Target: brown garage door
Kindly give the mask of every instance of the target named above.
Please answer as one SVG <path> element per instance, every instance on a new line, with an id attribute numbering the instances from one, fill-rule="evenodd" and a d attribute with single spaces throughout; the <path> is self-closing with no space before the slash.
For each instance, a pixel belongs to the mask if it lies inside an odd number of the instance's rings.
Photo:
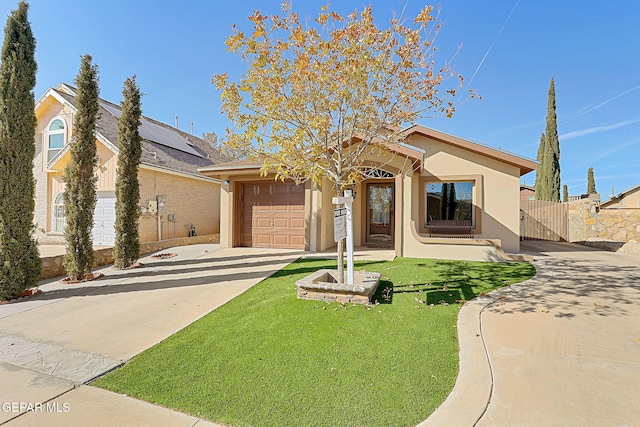
<path id="1" fill-rule="evenodd" d="M 242 184 L 240 194 L 241 200 L 240 205 L 242 210 L 240 227 L 241 241 L 240 246 L 305 249 L 305 221 L 304 196 L 304 185 L 297 186 L 291 183 L 269 182 Z"/>

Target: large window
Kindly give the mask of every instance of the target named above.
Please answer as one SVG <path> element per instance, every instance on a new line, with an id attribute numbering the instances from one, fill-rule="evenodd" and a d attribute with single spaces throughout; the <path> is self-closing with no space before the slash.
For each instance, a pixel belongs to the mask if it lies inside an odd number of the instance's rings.
<path id="1" fill-rule="evenodd" d="M 472 227 L 474 218 L 473 193 L 474 181 L 460 181 L 458 182 L 427 182 L 425 188 L 426 209 L 425 222 L 425 227 L 440 225 L 452 224 Z"/>
<path id="2" fill-rule="evenodd" d="M 65 128 L 65 124 L 63 120 L 59 119 L 54 119 L 50 124 L 48 128 L 47 155 L 47 162 L 50 162 L 60 150 L 64 147 L 66 135 Z"/>

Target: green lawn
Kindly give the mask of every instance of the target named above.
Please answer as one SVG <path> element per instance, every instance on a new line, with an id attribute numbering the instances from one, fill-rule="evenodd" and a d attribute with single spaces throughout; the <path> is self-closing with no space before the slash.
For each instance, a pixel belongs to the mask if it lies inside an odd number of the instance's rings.
<path id="1" fill-rule="evenodd" d="M 382 280 L 376 297 L 380 304 L 365 306 L 297 300 L 295 289 L 296 280 L 320 268 L 333 268 L 336 262 L 304 259 L 293 263 L 230 302 L 135 358 L 120 369 L 96 381 L 95 385 L 217 422 L 240 426 L 398 426 L 417 425 L 443 402 L 453 387 L 458 371 L 457 315 L 463 301 L 496 288 L 528 279 L 536 272 L 529 263 L 486 263 L 416 259 L 397 259 L 392 262 L 356 263 L 356 268 L 381 272 Z"/>

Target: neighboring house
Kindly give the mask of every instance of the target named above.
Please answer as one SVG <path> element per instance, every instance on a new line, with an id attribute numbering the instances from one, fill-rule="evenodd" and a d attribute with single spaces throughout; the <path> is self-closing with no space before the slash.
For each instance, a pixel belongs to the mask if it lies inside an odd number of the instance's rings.
<path id="1" fill-rule="evenodd" d="M 209 145 L 204 141 L 170 126 L 143 116 L 141 120 L 140 133 L 143 139 L 141 163 L 138 174 L 140 183 L 140 242 L 146 242 L 188 236 L 195 230 L 200 235 L 219 233 L 219 215 L 220 185 L 218 180 L 202 176 L 196 169 L 214 164 L 208 149 Z M 63 198 L 64 186 L 63 177 L 64 171 L 71 158 L 69 150 L 76 110 L 75 88 L 61 83 L 57 88 L 49 88 L 37 102 L 35 109 L 38 122 L 35 141 L 36 153 L 34 164 L 34 174 L 36 181 L 36 200 L 35 210 L 36 236 L 41 243 L 64 243 L 63 234 L 66 222 Z M 120 106 L 101 99 L 96 128 L 97 155 L 96 159 L 97 201 L 94 216 L 93 241 L 96 245 L 114 245 L 115 199 L 118 150 L 118 119 L 121 113 Z"/>
<path id="2" fill-rule="evenodd" d="M 521 209 L 526 205 L 528 201 L 534 201 L 536 200 L 535 195 L 535 189 L 536 188 L 522 184 L 520 186 L 520 205 Z"/>
<path id="3" fill-rule="evenodd" d="M 615 208 L 619 209 L 630 208 L 640 209 L 640 184 L 639 184 L 620 193 L 616 196 L 612 195 L 610 200 L 607 201 L 600 204 L 600 208 Z"/>
<path id="4" fill-rule="evenodd" d="M 520 177 L 536 168 L 537 162 L 417 125 L 405 130 L 405 142 L 392 147 L 391 152 L 383 157 L 366 158 L 369 178 L 355 187 L 356 197 L 353 207 L 354 217 L 354 245 L 394 248 L 397 256 L 487 260 L 499 260 L 500 244 L 506 252 L 519 253 L 520 214 L 519 197 Z M 319 188 L 308 183 L 297 186 L 291 182 L 274 181 L 273 177 L 260 177 L 260 164 L 249 160 L 242 160 L 200 168 L 201 174 L 221 179 L 221 246 L 226 247 L 242 246 L 290 248 L 321 252 L 336 246 L 333 236 L 333 185 L 325 179 Z"/>

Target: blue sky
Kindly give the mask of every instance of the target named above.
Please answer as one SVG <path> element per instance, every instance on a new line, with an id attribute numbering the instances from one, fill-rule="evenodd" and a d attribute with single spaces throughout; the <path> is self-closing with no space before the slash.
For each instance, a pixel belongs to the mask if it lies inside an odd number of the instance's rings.
<path id="1" fill-rule="evenodd" d="M 555 78 L 561 157 L 561 176 L 571 195 L 585 192 L 588 167 L 594 166 L 597 189 L 606 198 L 614 185 L 616 193 L 640 183 L 640 33 L 637 22 L 640 6 L 638 0 L 621 0 L 607 4 L 590 0 L 498 0 L 487 2 L 472 0 L 441 0 L 440 19 L 444 25 L 437 42 L 441 61 L 447 60 L 462 45 L 453 66 L 484 99 L 462 103 L 453 119 L 440 118 L 420 120 L 423 125 L 530 158 L 535 158 L 540 137 L 545 127 L 549 81 Z M 256 8 L 267 14 L 278 13 L 281 0 L 217 2 L 193 0 L 187 3 L 164 0 L 120 0 L 98 1 L 76 0 L 31 0 L 30 19 L 37 42 L 38 80 L 35 92 L 37 99 L 48 88 L 62 82 L 72 83 L 78 69 L 81 55 L 90 53 L 100 68 L 101 97 L 116 103 L 121 99 L 122 82 L 135 73 L 144 95 L 143 110 L 145 115 L 170 124 L 179 116 L 179 128 L 189 132 L 192 121 L 195 135 L 210 131 L 223 135 L 228 122 L 219 112 L 219 95 L 211 83 L 213 73 L 229 72 L 230 76 L 239 76 L 245 66 L 236 56 L 226 52 L 224 42 L 234 23 L 248 30 L 247 16 Z M 375 17 L 380 25 L 386 25 L 392 11 L 400 12 L 406 6 L 405 16 L 413 16 L 425 3 L 412 0 L 336 0 L 333 7 L 340 12 L 349 12 L 373 3 Z M 301 16 L 314 17 L 324 1 L 294 0 L 294 8 Z M 18 1 L 2 0 L 0 10 L 4 22 Z M 528 184 L 534 184 L 535 175 L 531 173 L 521 179 Z"/>

